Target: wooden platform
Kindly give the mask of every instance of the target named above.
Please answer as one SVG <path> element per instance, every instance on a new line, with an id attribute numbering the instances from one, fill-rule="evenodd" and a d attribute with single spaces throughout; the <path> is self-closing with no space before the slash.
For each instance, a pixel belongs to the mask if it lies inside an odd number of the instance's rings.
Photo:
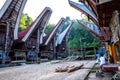
<path id="1" fill-rule="evenodd" d="M 103 71 L 114 72 L 118 71 L 118 65 L 116 64 L 106 64 L 108 65 L 103 65 L 102 69 Z"/>
<path id="2" fill-rule="evenodd" d="M 96 64 L 94 68 L 94 71 L 90 72 L 87 78 L 87 80 L 111 80 L 112 78 L 115 74 L 114 72 L 102 72 L 102 76 L 96 76 L 96 71 L 100 70 L 99 64 Z"/>

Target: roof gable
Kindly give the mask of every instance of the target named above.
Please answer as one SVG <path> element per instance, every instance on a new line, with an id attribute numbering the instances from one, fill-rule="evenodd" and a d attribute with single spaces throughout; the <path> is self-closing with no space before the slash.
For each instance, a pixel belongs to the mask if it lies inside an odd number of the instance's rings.
<path id="1" fill-rule="evenodd" d="M 6 1 L 1 9 L 0 14 L 0 20 L 4 20 L 7 21 L 12 22 L 12 23 L 11 27 L 15 28 L 14 31 L 14 39 L 17 39 L 18 37 L 17 32 L 18 34 L 18 28 L 21 15 L 23 11 L 25 5 L 27 1 L 28 0 L 6 0 Z"/>
<path id="2" fill-rule="evenodd" d="M 52 30 L 48 35 L 44 37 L 44 45 L 47 45 L 55 33 L 58 28 L 62 25 L 63 25 L 63 24 L 65 21 L 64 17 L 63 19 L 62 17 Z"/>
<path id="3" fill-rule="evenodd" d="M 71 21 L 67 28 L 58 36 L 56 43 L 56 47 L 57 45 L 57 44 L 61 44 L 68 31 L 69 31 L 73 23 L 73 21 Z"/>
<path id="4" fill-rule="evenodd" d="M 52 13 L 52 10 L 48 7 L 46 7 L 36 19 L 33 23 L 24 30 L 21 32 L 19 32 L 18 36 L 19 34 L 19 39 L 21 39 L 24 43 L 26 41 L 37 28 L 40 27 L 41 32 L 43 33 L 43 31 L 47 24 L 49 20 Z"/>
<path id="5" fill-rule="evenodd" d="M 74 2 L 70 0 L 69 0 L 69 4 L 76 9 L 81 11 L 82 12 L 87 16 L 89 16 L 90 19 L 97 25 L 98 25 L 98 19 L 97 18 L 91 10 L 90 10 L 85 6 L 83 4 L 79 4 Z"/>

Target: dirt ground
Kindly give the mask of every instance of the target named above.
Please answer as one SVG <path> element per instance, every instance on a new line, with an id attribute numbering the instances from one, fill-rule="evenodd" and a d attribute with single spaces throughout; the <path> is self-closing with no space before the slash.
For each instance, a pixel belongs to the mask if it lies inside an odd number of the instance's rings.
<path id="1" fill-rule="evenodd" d="M 0 68 L 0 80 L 85 80 L 86 77 L 89 73 L 91 69 L 95 63 L 95 61 L 88 60 L 86 61 L 76 61 L 64 62 L 56 63 L 55 61 L 53 62 L 54 61 L 50 62 L 46 62 L 38 64 L 33 64 L 25 65 L 27 64 L 20 66 L 12 67 Z M 83 68 L 70 73 L 64 72 L 55 72 L 55 69 L 59 67 L 74 66 L 72 65 L 76 66 L 81 64 L 84 64 Z"/>
<path id="2" fill-rule="evenodd" d="M 96 78 L 96 71 L 99 70 L 99 65 L 97 64 L 96 66 L 95 61 L 96 60 L 83 60 L 81 61 L 66 61 L 62 62 L 56 61 L 46 62 L 38 64 L 24 64 L 21 66 L 8 67 L 0 68 L 0 80 L 111 80 L 114 74 L 113 73 L 105 72 L 104 73 L 102 77 L 98 77 L 98 75 Z M 84 64 L 84 66 L 80 69 L 69 73 L 65 72 L 55 72 L 55 69 L 59 67 L 62 68 L 69 66 L 69 67 L 74 66 L 78 66 L 82 64 Z M 96 69 L 93 69 L 93 65 L 94 67 Z"/>

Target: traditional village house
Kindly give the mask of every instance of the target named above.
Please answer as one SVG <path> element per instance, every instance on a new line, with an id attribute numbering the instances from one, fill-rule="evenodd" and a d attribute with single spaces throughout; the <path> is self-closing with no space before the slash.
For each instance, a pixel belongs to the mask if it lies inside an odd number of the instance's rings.
<path id="1" fill-rule="evenodd" d="M 26 55 L 28 55 L 27 59 L 30 59 L 30 58 L 29 56 L 31 55 L 25 52 L 30 51 L 34 53 L 32 56 L 34 56 L 31 58 L 32 59 L 35 59 L 37 56 L 38 58 L 39 51 L 40 47 L 39 49 L 41 42 L 42 44 L 43 34 L 44 36 L 44 31 L 47 25 L 49 20 L 52 13 L 52 10 L 48 7 L 46 7 L 35 20 L 35 21 L 24 30 L 18 33 L 18 41 L 17 39 L 13 46 L 15 54 L 13 55 L 16 57 L 21 57 L 21 56 L 25 58 L 26 58 Z M 36 57 L 34 58 L 33 57 Z"/>
<path id="2" fill-rule="evenodd" d="M 41 50 L 41 58 L 46 57 L 52 59 L 56 59 L 57 57 L 55 56 L 57 56 L 56 52 L 56 48 L 55 44 L 58 36 L 60 33 L 63 26 L 64 26 L 65 20 L 64 18 L 61 18 L 59 21 L 51 31 L 51 32 L 44 37 L 44 39 L 43 44 L 39 47 L 41 47 L 40 50 L 41 48 L 40 52 Z"/>
<path id="3" fill-rule="evenodd" d="M 13 46 L 13 41 L 15 40 L 15 36 L 13 36 L 17 33 L 14 34 L 14 31 L 18 28 L 21 14 L 22 14 L 23 10 L 27 0 L 6 0 L 6 1 L 0 11 L 0 49 L 2 52 L 2 58 L 3 56 L 2 60 L 4 64 L 8 59 L 7 59 L 10 54 L 9 53 L 11 49 L 12 44 Z"/>
<path id="4" fill-rule="evenodd" d="M 82 5 L 77 3 L 76 3 L 69 0 L 70 5 L 76 9 L 83 13 L 87 16 L 97 25 L 100 30 L 100 31 L 103 36 L 102 44 L 106 49 L 106 51 L 108 51 L 110 57 L 110 61 L 111 63 L 115 63 L 115 64 L 120 61 L 118 60 L 119 56 L 120 48 L 119 31 L 119 27 L 118 29 L 120 22 L 119 23 L 120 14 L 119 16 L 120 9 L 120 5 L 117 3 L 120 3 L 120 0 L 93 0 L 95 1 L 91 0 L 79 0 L 79 2 L 82 2 L 84 7 L 86 7 L 90 11 L 96 16 L 97 20 L 97 22 L 93 20 L 95 19 L 90 18 L 93 17 L 88 13 L 90 12 L 86 12 L 82 9 L 83 7 L 79 7 Z M 117 9 L 117 13 L 116 14 L 112 14 L 116 11 Z M 113 17 L 114 15 L 114 19 Z"/>
<path id="5" fill-rule="evenodd" d="M 112 34 L 111 40 L 111 44 L 109 46 L 110 50 L 111 48 L 113 49 L 111 50 L 110 51 L 110 56 L 114 56 L 113 59 L 114 62 L 118 61 L 119 63 L 120 59 L 120 19 L 119 21 L 120 17 L 120 13 L 119 15 L 120 10 L 118 13 L 118 11 L 114 11 L 112 15 L 112 17 L 110 23 L 110 27 Z M 114 54 L 115 53 L 117 54 Z M 117 58 L 117 59 L 116 60 L 116 58 Z"/>
<path id="6" fill-rule="evenodd" d="M 116 48 L 118 48 L 114 46 L 116 45 L 112 44 L 112 38 L 111 36 L 116 34 L 113 34 L 111 29 L 114 29 L 110 27 L 110 25 L 113 20 L 114 23 L 114 21 L 118 23 L 116 24 L 119 24 L 119 21 L 118 20 L 116 21 L 116 19 L 112 19 L 111 21 L 112 15 L 113 14 L 115 10 L 119 10 L 117 11 L 120 12 L 120 5 L 118 4 L 120 1 L 118 0 L 114 0 L 116 1 L 112 0 L 111 1 L 109 0 L 100 0 L 95 2 L 93 1 L 86 1 L 85 0 L 84 5 L 86 5 L 88 9 L 89 8 L 88 6 L 91 6 L 91 11 L 95 13 L 95 11 L 96 11 L 98 19 L 99 26 L 98 26 L 103 36 L 104 40 L 105 41 L 102 41 L 104 46 L 106 47 L 106 51 L 108 51 L 110 58 L 111 62 L 113 63 L 117 63 L 118 59 L 117 61 Z M 119 14 L 118 13 L 117 18 L 119 18 Z M 117 41 L 118 43 L 119 45 L 119 41 Z M 80 0 L 79 0 L 80 2 L 82 1 Z M 116 29 L 115 33 L 117 31 Z M 117 37 L 114 38 L 117 39 Z M 89 3 L 88 5 L 86 4 Z M 91 5 L 93 5 L 92 7 Z"/>
<path id="7" fill-rule="evenodd" d="M 56 43 L 56 49 L 58 57 L 63 58 L 64 58 L 68 55 L 66 54 L 65 53 L 65 52 L 67 48 L 67 43 L 69 35 L 69 33 L 73 24 L 73 21 L 70 21 L 70 23 L 67 27 L 58 37 Z"/>

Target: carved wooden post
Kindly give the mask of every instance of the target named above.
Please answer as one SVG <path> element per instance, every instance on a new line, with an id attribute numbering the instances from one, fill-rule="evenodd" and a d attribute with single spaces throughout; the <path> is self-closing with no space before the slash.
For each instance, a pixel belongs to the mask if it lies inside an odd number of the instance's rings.
<path id="1" fill-rule="evenodd" d="M 96 55 L 96 48 L 95 47 L 93 48 L 94 52 L 94 57 L 95 55 L 94 59 L 95 59 Z"/>
<path id="2" fill-rule="evenodd" d="M 5 48 L 5 53 L 7 57 L 8 55 L 8 42 L 9 34 L 10 26 L 9 22 L 7 22 L 7 26 L 6 35 Z"/>
<path id="3" fill-rule="evenodd" d="M 36 49 L 37 59 L 37 63 L 39 61 L 38 56 L 38 55 L 40 51 L 40 47 L 39 49 L 40 43 L 40 28 L 38 28 L 37 32 L 37 36 Z"/>
<path id="4" fill-rule="evenodd" d="M 54 59 L 57 59 L 56 47 L 55 42 L 56 44 L 56 37 L 54 37 L 53 42 L 53 49 Z"/>
<path id="5" fill-rule="evenodd" d="M 10 26 L 9 22 L 6 22 L 7 26 L 6 35 L 5 41 L 5 45 L 4 50 L 2 63 L 5 64 L 6 60 L 6 59 L 8 56 L 8 40 L 9 36 Z"/>

